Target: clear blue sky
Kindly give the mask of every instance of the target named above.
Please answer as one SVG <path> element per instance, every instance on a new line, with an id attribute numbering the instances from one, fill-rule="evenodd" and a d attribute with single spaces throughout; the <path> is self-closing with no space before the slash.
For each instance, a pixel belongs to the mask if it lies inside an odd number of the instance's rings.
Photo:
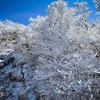
<path id="1" fill-rule="evenodd" d="M 36 16 L 41 15 L 41 16 L 45 16 L 46 14 L 47 4 L 48 6 L 51 2 L 56 1 L 58 0 L 0 0 L 0 19 L 1 21 L 5 21 L 6 19 L 11 20 L 14 22 L 16 22 L 21 23 L 26 25 L 29 24 L 29 20 L 27 20 L 31 17 L 37 18 L 36 17 Z M 91 19 L 95 18 L 95 16 L 94 16 L 96 11 L 95 9 L 94 2 L 93 4 L 92 0 L 77 0 L 80 1 L 84 1 L 88 2 L 88 5 L 89 9 L 93 11 L 93 13 L 90 18 Z M 71 7 L 72 7 L 75 5 L 72 3 L 77 1 L 75 0 L 64 0 L 68 2 L 68 6 Z"/>

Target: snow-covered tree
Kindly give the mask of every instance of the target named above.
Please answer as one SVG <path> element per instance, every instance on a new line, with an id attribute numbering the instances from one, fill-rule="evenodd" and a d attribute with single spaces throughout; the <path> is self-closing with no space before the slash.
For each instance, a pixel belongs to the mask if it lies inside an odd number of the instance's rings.
<path id="1" fill-rule="evenodd" d="M 3 32 L 6 28 L 6 33 L 9 33 L 9 31 L 14 35 L 14 32 L 17 33 L 16 44 L 11 44 L 13 48 L 16 52 L 18 54 L 15 61 L 17 66 L 16 70 L 20 69 L 19 67 L 20 65 L 23 70 L 24 71 L 20 73 L 23 74 L 24 72 L 24 77 L 26 82 L 25 86 L 27 87 L 26 90 L 30 87 L 31 88 L 37 93 L 48 100 L 49 100 L 52 95 L 56 95 L 54 100 L 61 100 L 62 96 L 63 95 L 70 100 L 74 99 L 76 100 L 85 98 L 86 99 L 94 99 L 94 96 L 92 92 L 98 93 L 98 90 L 92 86 L 94 86 L 93 82 L 96 81 L 97 85 L 98 87 L 99 85 L 96 79 L 99 75 L 98 71 L 99 67 L 100 51 L 99 47 L 99 40 L 100 32 L 99 34 L 100 29 L 99 25 L 97 22 L 92 25 L 87 21 L 87 19 L 90 15 L 90 13 L 87 8 L 87 3 L 85 2 L 80 2 L 82 3 L 75 2 L 76 6 L 75 8 L 69 7 L 68 6 L 66 2 L 62 0 L 59 0 L 54 2 L 49 5 L 47 10 L 47 14 L 45 17 L 39 16 L 35 19 L 34 18 L 30 18 L 30 24 L 27 26 L 25 26 L 11 22 L 7 21 L 7 24 L 5 23 L 0 22 L 0 24 L 2 31 L 0 31 L 0 35 L 3 36 Z M 13 75 L 17 77 L 17 78 L 14 79 L 18 79 L 18 75 L 17 76 L 12 70 L 10 74 L 11 80 Z M 80 93 L 84 95 L 86 96 L 80 96 Z M 10 39 L 12 40 L 11 36 Z M 86 94 L 90 93 L 89 95 Z M 10 30 L 7 29 L 9 29 L 10 26 Z"/>
<path id="2" fill-rule="evenodd" d="M 12 22 L 13 21 L 6 20 L 5 22 L 1 22 L 0 20 L 0 46 L 1 44 L 0 49 L 3 48 L 1 49 L 6 48 L 14 49 L 13 48 L 13 44 L 14 44 L 18 41 L 16 39 L 18 38 L 21 33 L 23 33 L 23 32 L 25 29 L 27 27 L 21 24 Z"/>
<path id="3" fill-rule="evenodd" d="M 96 3 L 96 7 L 99 12 L 100 10 L 100 0 L 92 0 Z"/>
<path id="4" fill-rule="evenodd" d="M 88 74 L 88 73 L 92 73 L 92 70 L 95 69 L 96 63 L 97 62 L 96 58 L 97 52 L 93 50 L 97 48 L 92 44 L 97 41 L 95 36 L 97 32 L 95 28 L 91 28 L 91 25 L 87 22 L 87 18 L 91 12 L 87 12 L 86 2 L 78 3 L 76 3 L 77 7 L 75 8 L 71 8 L 67 7 L 67 3 L 62 0 L 59 0 L 59 1 L 51 3 L 52 4 L 48 6 L 48 11 L 47 16 L 43 17 L 37 17 L 37 19 L 30 18 L 31 23 L 28 27 L 29 30 L 30 28 L 30 33 L 28 37 L 25 39 L 25 42 L 27 41 L 28 46 L 26 46 L 26 50 L 24 47 L 23 50 L 25 51 L 24 54 L 28 61 L 29 63 L 31 60 L 31 64 L 33 61 L 33 66 L 38 70 L 34 71 L 36 72 L 36 80 L 39 75 L 40 80 L 45 79 L 51 78 L 53 83 L 52 85 L 55 85 L 55 90 L 57 93 L 56 89 L 61 89 L 57 87 L 62 86 L 65 90 L 62 90 L 63 92 L 67 89 L 69 84 L 73 83 L 73 79 L 75 82 L 82 81 L 85 86 L 86 83 L 83 82 L 87 81 L 88 82 L 88 77 L 91 78 Z M 57 80 L 57 78 L 62 78 L 62 82 L 61 79 Z M 75 92 L 76 91 L 77 91 L 76 87 L 73 86 L 73 88 L 76 88 Z M 76 12 L 79 12 L 79 15 L 76 14 Z M 93 34 L 90 32 L 94 31 L 94 33 Z M 33 40 L 31 42 L 28 40 Z M 26 40 L 28 38 L 30 39 Z M 30 38 L 29 37 L 31 34 Z"/>

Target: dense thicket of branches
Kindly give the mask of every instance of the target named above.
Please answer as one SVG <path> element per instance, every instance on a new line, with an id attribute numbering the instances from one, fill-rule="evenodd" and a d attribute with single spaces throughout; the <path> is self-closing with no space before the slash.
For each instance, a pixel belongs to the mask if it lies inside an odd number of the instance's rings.
<path id="1" fill-rule="evenodd" d="M 18 75 L 16 75 L 17 71 L 23 75 L 24 73 L 24 80 L 26 80 L 23 86 L 25 90 L 30 89 L 30 93 L 31 93 L 33 89 L 38 95 L 38 97 L 42 100 L 45 98 L 45 100 L 51 100 L 51 98 L 55 98 L 52 100 L 99 100 L 100 96 L 97 95 L 100 94 L 100 59 L 100 23 L 99 21 L 93 22 L 91 25 L 87 20 L 87 19 L 90 15 L 91 12 L 88 11 L 86 2 L 80 2 L 82 3 L 75 2 L 76 6 L 75 8 L 69 7 L 68 8 L 67 3 L 62 0 L 58 0 L 57 2 L 53 2 L 48 6 L 47 15 L 44 17 L 38 16 L 35 20 L 34 18 L 30 18 L 30 25 L 26 26 L 19 24 L 14 23 L 10 21 L 4 22 L 0 22 L 0 50 L 4 51 L 6 49 L 13 49 L 16 54 L 14 55 L 16 64 L 14 63 L 16 66 L 13 71 L 12 70 L 9 74 L 13 76 L 13 72 L 16 78 L 14 79 L 18 80 Z M 21 68 L 20 67 L 24 69 L 23 73 L 17 70 Z M 19 95 L 20 93 L 20 89 L 19 91 L 17 90 Z M 32 100 L 34 99 L 30 99 L 28 100 Z"/>

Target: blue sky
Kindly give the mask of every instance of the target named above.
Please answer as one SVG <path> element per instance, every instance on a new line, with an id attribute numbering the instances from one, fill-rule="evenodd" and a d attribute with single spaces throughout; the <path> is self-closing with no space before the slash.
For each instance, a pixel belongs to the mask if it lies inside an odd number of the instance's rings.
<path id="1" fill-rule="evenodd" d="M 16 22 L 21 23 L 26 25 L 29 24 L 29 20 L 27 20 L 31 17 L 32 17 L 36 18 L 36 16 L 41 15 L 41 16 L 45 16 L 46 15 L 46 11 L 47 7 L 51 2 L 56 1 L 58 0 L 0 0 L 0 19 L 1 21 L 5 21 L 6 19 L 11 20 L 14 22 Z M 88 5 L 89 9 L 93 11 L 93 13 L 90 18 L 90 19 L 94 19 L 95 18 L 95 14 L 96 10 L 93 2 L 91 1 L 93 0 L 77 0 L 80 1 L 84 1 L 88 2 Z M 68 6 L 71 7 L 72 7 L 75 5 L 72 3 L 77 1 L 75 0 L 64 0 L 68 2 Z"/>

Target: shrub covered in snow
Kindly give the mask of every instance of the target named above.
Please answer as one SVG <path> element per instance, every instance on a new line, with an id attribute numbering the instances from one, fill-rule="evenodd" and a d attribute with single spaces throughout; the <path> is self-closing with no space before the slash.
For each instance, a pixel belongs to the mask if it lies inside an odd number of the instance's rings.
<path id="1" fill-rule="evenodd" d="M 100 43 L 99 39 L 100 35 L 100 28 L 99 26 L 100 22 L 94 22 L 91 25 L 86 19 L 91 15 L 86 6 L 88 4 L 85 2 L 80 3 L 76 2 L 76 8 L 68 7 L 67 3 L 62 0 L 59 0 L 52 3 L 48 6 L 47 15 L 44 17 L 39 16 L 35 19 L 30 17 L 30 25 L 26 26 L 7 21 L 6 23 L 0 22 L 1 29 L 0 32 L 0 38 L 1 44 L 0 50 L 9 48 L 14 50 L 13 54 L 14 60 L 11 62 L 9 59 L 8 62 L 4 68 L 4 59 L 0 59 L 0 65 L 4 70 L 9 69 L 7 73 L 6 72 L 3 74 L 7 74 L 9 79 L 6 82 L 10 81 L 10 87 L 16 94 L 12 93 L 13 96 L 15 96 L 16 100 L 20 99 L 27 100 L 45 100 L 71 100 L 75 99 L 76 100 L 86 100 L 90 99 L 97 100 L 100 96 L 97 94 L 100 94 L 100 84 L 99 86 L 100 78 Z M 5 79 L 1 84 L 7 84 L 5 83 Z M 15 88 L 11 87 L 12 84 L 15 85 Z M 8 69 L 7 64 L 10 66 Z M 7 100 L 12 96 L 10 96 Z"/>

